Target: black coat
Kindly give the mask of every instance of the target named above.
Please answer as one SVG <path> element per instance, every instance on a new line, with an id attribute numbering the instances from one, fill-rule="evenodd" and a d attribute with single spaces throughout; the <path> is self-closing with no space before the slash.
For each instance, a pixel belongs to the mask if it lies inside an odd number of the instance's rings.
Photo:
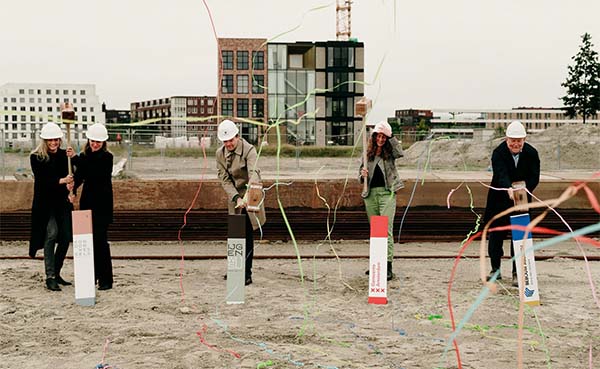
<path id="1" fill-rule="evenodd" d="M 34 192 L 32 204 L 31 225 L 31 231 L 29 249 L 29 256 L 35 257 L 36 252 L 44 247 L 44 243 L 48 221 L 52 213 L 58 222 L 62 222 L 64 217 L 73 209 L 72 205 L 68 200 L 68 196 L 69 192 L 64 184 L 59 184 L 59 180 L 68 175 L 68 161 L 65 150 L 59 148 L 56 153 L 49 153 L 49 160 L 43 161 L 35 154 L 30 154 L 30 162 L 34 178 Z M 71 235 L 66 235 L 59 231 L 58 238 L 58 243 L 70 242 Z"/>
<path id="2" fill-rule="evenodd" d="M 539 182 L 540 174 L 540 162 L 537 150 L 526 142 L 520 154 L 517 167 L 515 167 L 513 157 L 506 142 L 502 142 L 493 152 L 492 157 L 493 176 L 490 186 L 498 188 L 510 188 L 513 182 L 518 181 L 525 181 L 527 189 L 531 192 L 536 188 Z M 514 201 L 510 199 L 507 192 L 490 189 L 488 193 L 484 219 L 484 225 L 497 214 L 509 208 L 514 206 Z M 494 222 L 493 226 L 510 225 L 510 214 L 501 218 Z M 528 200 L 531 201 L 531 197 L 528 193 Z"/>
<path id="3" fill-rule="evenodd" d="M 81 192 L 80 205 L 80 210 L 92 210 L 92 223 L 99 224 L 107 225 L 113 222 L 113 200 L 112 179 L 113 156 L 110 152 L 102 150 L 95 152 L 90 151 L 79 155 L 76 161 L 75 184 L 75 191 L 83 183 L 83 188 Z"/>

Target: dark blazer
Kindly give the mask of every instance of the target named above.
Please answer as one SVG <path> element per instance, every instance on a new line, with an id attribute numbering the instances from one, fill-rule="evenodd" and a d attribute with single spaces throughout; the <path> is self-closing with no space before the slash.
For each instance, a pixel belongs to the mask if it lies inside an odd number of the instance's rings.
<path id="1" fill-rule="evenodd" d="M 80 199 L 80 210 L 92 210 L 92 221 L 95 225 L 99 223 L 107 225 L 113 222 L 113 200 L 112 177 L 113 157 L 112 153 L 102 150 L 95 152 L 90 151 L 80 154 L 75 163 L 77 168 L 74 176 L 75 182 L 75 192 L 82 183 L 83 187 Z"/>
<path id="2" fill-rule="evenodd" d="M 49 160 L 43 162 L 40 157 L 35 154 L 30 154 L 30 162 L 34 178 L 34 192 L 32 204 L 31 225 L 31 230 L 29 248 L 29 253 L 30 257 L 35 257 L 36 252 L 44 247 L 44 242 L 46 235 L 46 230 L 49 219 L 52 213 L 56 218 L 57 222 L 62 222 L 65 215 L 73 209 L 72 205 L 68 200 L 68 194 L 69 192 L 64 184 L 59 184 L 59 180 L 68 175 L 68 161 L 65 150 L 59 148 L 56 153 L 49 153 Z M 58 238 L 58 243 L 70 242 L 71 236 L 59 231 Z"/>
<path id="3" fill-rule="evenodd" d="M 493 152 L 492 157 L 493 176 L 490 186 L 498 188 L 509 188 L 516 181 L 525 181 L 527 189 L 531 192 L 536 188 L 539 182 L 540 174 L 540 161 L 537 150 L 526 142 L 519 156 L 518 164 L 515 168 L 514 160 L 506 142 L 502 142 Z M 490 189 L 488 193 L 486 207 L 484 217 L 484 225 L 497 214 L 513 206 L 514 202 L 510 198 L 507 192 Z M 510 214 L 494 222 L 493 226 L 510 225 Z M 531 196 L 528 194 L 528 200 L 531 201 Z"/>

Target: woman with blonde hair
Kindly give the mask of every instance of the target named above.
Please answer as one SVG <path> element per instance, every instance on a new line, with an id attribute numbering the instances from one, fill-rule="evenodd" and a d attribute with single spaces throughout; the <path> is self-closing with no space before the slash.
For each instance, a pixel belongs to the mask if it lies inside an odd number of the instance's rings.
<path id="1" fill-rule="evenodd" d="M 68 198 L 70 185 L 72 186 L 73 178 L 69 175 L 68 160 L 67 156 L 74 156 L 73 150 L 69 148 L 65 150 L 60 148 L 63 134 L 57 124 L 51 122 L 44 125 L 40 134 L 41 141 L 35 150 L 30 154 L 30 161 L 34 179 L 34 193 L 32 205 L 31 224 L 31 232 L 29 248 L 29 256 L 34 258 L 38 249 L 44 249 L 44 259 L 46 279 L 46 287 L 53 291 L 60 291 L 59 284 L 66 285 L 72 285 L 59 275 L 72 237 L 71 226 L 71 212 L 73 208 Z"/>

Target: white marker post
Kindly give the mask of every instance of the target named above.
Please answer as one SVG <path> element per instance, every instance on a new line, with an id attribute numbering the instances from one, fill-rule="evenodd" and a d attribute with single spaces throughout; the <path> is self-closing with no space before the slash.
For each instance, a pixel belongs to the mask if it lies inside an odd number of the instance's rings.
<path id="1" fill-rule="evenodd" d="M 245 272 L 246 250 L 246 214 L 240 215 L 228 215 L 228 222 L 227 258 L 227 291 L 226 304 L 243 304 L 245 297 Z"/>
<path id="2" fill-rule="evenodd" d="M 527 304 L 531 306 L 536 306 L 540 305 L 539 291 L 538 287 L 535 260 L 533 249 L 532 234 L 528 234 L 527 238 L 523 240 L 525 231 L 514 229 L 512 231 L 512 237 L 516 261 L 516 265 L 519 288 L 519 292 L 522 300 Z M 517 225 L 526 227 L 530 222 L 530 218 L 529 214 L 521 214 L 510 217 L 511 225 Z M 523 268 L 523 262 L 525 263 Z M 524 277 L 522 274 L 524 271 Z"/>
<path id="3" fill-rule="evenodd" d="M 388 216 L 371 216 L 370 223 L 370 233 L 369 284 L 368 304 L 387 304 L 387 253 L 388 231 Z"/>
<path id="4" fill-rule="evenodd" d="M 72 211 L 73 235 L 74 278 L 75 292 L 75 300 L 78 305 L 87 306 L 93 306 L 95 303 L 95 282 L 93 240 L 92 217 L 91 210 Z"/>

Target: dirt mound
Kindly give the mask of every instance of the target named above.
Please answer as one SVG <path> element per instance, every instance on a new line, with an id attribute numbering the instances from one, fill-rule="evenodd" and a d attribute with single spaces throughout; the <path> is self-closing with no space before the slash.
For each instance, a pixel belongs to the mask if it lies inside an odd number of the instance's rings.
<path id="1" fill-rule="evenodd" d="M 533 133 L 528 136 L 527 141 L 537 149 L 540 156 L 542 170 L 560 170 L 581 169 L 598 170 L 600 166 L 600 127 L 580 124 L 570 124 L 560 127 L 547 129 L 541 132 Z M 441 137 L 426 141 L 421 141 L 414 144 L 405 151 L 405 156 L 402 161 L 407 167 L 423 167 L 426 163 L 431 169 L 454 170 L 490 170 L 492 151 L 502 142 L 503 138 L 481 141 L 469 139 L 453 139 L 445 137 Z"/>

